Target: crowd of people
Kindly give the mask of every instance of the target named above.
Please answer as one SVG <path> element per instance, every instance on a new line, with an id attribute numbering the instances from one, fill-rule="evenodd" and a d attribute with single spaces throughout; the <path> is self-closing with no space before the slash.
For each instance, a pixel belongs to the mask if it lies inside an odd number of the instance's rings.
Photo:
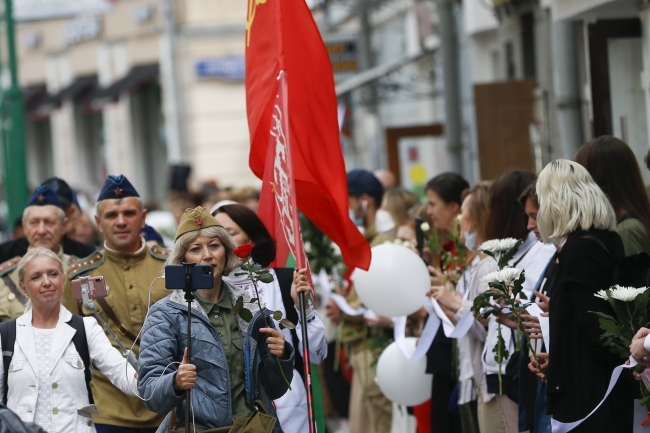
<path id="1" fill-rule="evenodd" d="M 523 241 L 507 265 L 525 271 L 522 300 L 535 302 L 549 319 L 548 349 L 543 343 L 539 317 L 523 313 L 525 329 L 537 349 L 535 357 L 525 348 L 517 352 L 517 325 L 508 314 L 477 317 L 463 338 L 447 338 L 441 326 L 427 354 L 427 373 L 433 374 L 431 401 L 410 411 L 417 417 L 417 432 L 446 433 L 551 432 L 553 422 L 570 423 L 588 417 L 571 432 L 621 432 L 633 430 L 634 411 L 646 412 L 638 402 L 638 375 L 626 369 L 602 405 L 613 369 L 626 361 L 603 345 L 597 313 L 612 314 L 611 304 L 593 295 L 612 286 L 624 257 L 650 252 L 650 203 L 639 166 L 629 146 L 615 137 L 602 136 L 582 146 L 571 160 L 552 161 L 538 176 L 528 171 L 513 170 L 490 182 L 483 181 L 471 186 L 457 173 L 441 173 L 426 184 L 427 203 L 422 205 L 409 192 L 385 183 L 368 171 L 356 170 L 348 174 L 350 214 L 373 247 L 390 239 L 414 248 L 430 266 L 431 286 L 429 293 L 455 324 L 472 308 L 475 298 L 490 289 L 481 279 L 499 268 L 494 258 L 478 249 L 485 241 L 512 238 Z M 333 321 L 356 331 L 357 339 L 348 343 L 354 377 L 351 382 L 349 420 L 351 433 L 361 431 L 381 433 L 391 431 L 391 406 L 374 383 L 372 368 L 381 352 L 361 342 L 360 332 L 366 332 L 364 342 L 381 333 L 391 335 L 392 321 L 381 318 L 365 319 L 370 327 L 360 326 L 358 317 L 346 316 L 332 300 L 327 311 Z M 440 239 L 437 250 L 417 248 L 416 217 L 423 217 Z M 451 270 L 441 258 L 447 251 L 455 255 L 460 247 L 465 249 L 462 278 L 452 285 Z M 643 345 L 650 331 L 642 329 L 635 337 L 630 352 L 638 362 L 647 364 L 650 344 Z M 503 339 L 510 356 L 498 363 L 493 352 L 499 337 Z M 349 305 L 355 308 L 361 304 L 351 282 L 344 291 Z M 421 328 L 424 310 L 408 317 Z M 394 224 L 384 224 L 380 212 L 388 212 Z M 504 330 L 498 337 L 499 324 Z M 356 380 L 360 376 L 371 380 Z"/>
<path id="2" fill-rule="evenodd" d="M 276 256 L 276 243 L 250 203 L 221 200 L 182 210 L 168 250 L 162 236 L 146 224 L 148 210 L 128 178 L 109 175 L 95 203 L 95 223 L 104 243 L 98 248 L 70 238 L 68 229 L 75 207 L 75 193 L 62 179 L 50 178 L 33 191 L 20 222 L 25 236 L 0 244 L 0 323 L 2 403 L 35 431 L 121 433 L 184 432 L 188 420 L 191 431 L 300 433 L 309 431 L 309 409 L 303 374 L 303 327 L 309 338 L 309 360 L 321 366 L 328 410 L 347 418 L 349 433 L 389 433 L 398 414 L 375 380 L 378 356 L 394 338 L 393 318 L 370 315 L 347 315 L 333 299 L 325 307 L 327 321 L 309 301 L 304 321 L 298 315 L 300 294 L 312 291 L 307 269 L 269 268 Z M 426 372 L 433 375 L 430 401 L 408 410 L 417 418 L 417 433 L 551 433 L 553 424 L 581 421 L 571 432 L 631 432 L 638 407 L 639 373 L 626 368 L 605 400 L 612 371 L 626 360 L 604 347 L 597 314 L 613 314 L 610 303 L 594 295 L 616 284 L 623 258 L 650 251 L 650 200 L 635 156 L 623 141 L 604 135 L 582 146 L 571 160 L 552 161 L 539 175 L 519 169 L 471 186 L 459 173 L 440 173 L 426 184 L 426 201 L 399 186 L 388 171 L 351 170 L 347 177 L 350 216 L 372 247 L 393 241 L 415 250 L 427 264 L 431 281 L 429 293 L 453 324 L 474 313 L 467 333 L 451 339 L 440 326 L 426 354 Z M 518 323 L 507 313 L 484 316 L 472 311 L 475 299 L 490 290 L 483 278 L 500 268 L 496 260 L 479 247 L 486 242 L 509 238 L 521 241 L 507 263 L 526 272 L 519 301 L 536 303 L 543 315 L 522 314 L 525 331 L 534 344 L 535 354 L 519 343 Z M 184 291 L 166 289 L 164 266 L 194 263 L 212 266 L 213 287 L 197 290 L 189 308 Z M 650 329 L 641 328 L 630 345 L 630 358 L 650 367 Z M 364 306 L 347 272 L 338 290 L 353 310 Z M 107 294 L 83 298 L 75 286 L 103 276 Z M 408 317 L 410 334 L 418 337 L 429 319 L 425 307 Z M 498 361 L 492 350 L 502 343 L 509 354 Z M 336 341 L 327 338 L 328 321 L 338 328 Z M 295 329 L 278 325 L 278 314 L 295 324 Z M 136 356 L 137 362 L 128 362 L 123 346 Z M 188 354 L 188 319 L 191 323 L 191 350 Z M 541 318 L 548 318 L 549 330 L 545 332 Z M 186 391 L 190 390 L 190 407 L 186 407 Z"/>

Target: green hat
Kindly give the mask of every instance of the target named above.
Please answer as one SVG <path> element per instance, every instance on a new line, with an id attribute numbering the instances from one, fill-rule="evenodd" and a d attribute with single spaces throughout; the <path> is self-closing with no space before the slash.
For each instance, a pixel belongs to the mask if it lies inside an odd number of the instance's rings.
<path id="1" fill-rule="evenodd" d="M 179 237 L 189 232 L 196 231 L 215 226 L 222 226 L 205 208 L 199 206 L 193 209 L 186 209 L 181 219 L 176 235 L 175 240 L 178 240 Z"/>

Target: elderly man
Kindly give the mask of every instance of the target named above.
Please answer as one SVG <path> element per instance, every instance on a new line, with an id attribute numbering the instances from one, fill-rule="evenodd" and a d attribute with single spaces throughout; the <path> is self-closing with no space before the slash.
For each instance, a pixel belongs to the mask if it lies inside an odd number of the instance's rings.
<path id="1" fill-rule="evenodd" d="M 63 208 L 57 196 L 49 186 L 40 185 L 33 192 L 23 213 L 22 223 L 25 233 L 27 242 L 29 247 L 45 247 L 58 254 L 66 267 L 69 257 L 63 253 L 62 240 L 67 223 Z M 14 319 L 23 314 L 27 299 L 18 286 L 18 277 L 16 268 L 22 256 L 17 256 L 0 264 L 0 321 L 6 321 Z"/>
<path id="2" fill-rule="evenodd" d="M 170 252 L 158 246 L 148 246 L 140 234 L 145 225 L 146 213 L 142 200 L 127 178 L 121 175 L 108 177 L 99 195 L 96 207 L 96 221 L 99 229 L 106 238 L 103 250 L 83 259 L 69 269 L 68 274 L 69 280 L 85 275 L 92 276 L 103 276 L 110 289 L 107 298 L 96 300 L 102 317 L 128 349 L 133 345 L 136 356 L 139 352 L 139 341 L 137 337 L 143 325 L 149 306 L 149 294 L 151 289 L 150 300 L 152 304 L 169 294 L 162 279 L 152 283 L 155 278 L 163 275 L 163 264 Z M 107 378 L 96 370 L 91 385 L 92 392 L 99 414 L 94 416 L 97 433 L 154 433 L 165 416 L 148 411 L 139 399 L 126 396 L 111 384 Z M 81 312 L 86 315 L 91 313 L 83 307 Z"/>
<path id="3" fill-rule="evenodd" d="M 50 187 L 55 194 L 68 220 L 66 227 L 66 231 L 73 227 L 72 221 L 77 218 L 80 213 L 79 206 L 74 192 L 64 180 L 59 178 L 53 177 L 43 182 L 41 185 Z M 25 237 L 20 237 L 0 244 L 0 261 L 4 262 L 24 254 L 30 246 L 28 239 Z M 81 257 L 85 257 L 93 253 L 96 249 L 94 246 L 81 243 L 69 238 L 64 234 L 60 242 L 64 253 L 70 256 Z"/>

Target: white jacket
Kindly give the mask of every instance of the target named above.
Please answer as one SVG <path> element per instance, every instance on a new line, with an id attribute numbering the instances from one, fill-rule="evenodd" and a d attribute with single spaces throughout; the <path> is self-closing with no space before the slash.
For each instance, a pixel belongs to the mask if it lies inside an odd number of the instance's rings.
<path id="1" fill-rule="evenodd" d="M 52 342 L 50 363 L 51 367 L 50 379 L 52 384 L 51 396 L 54 430 L 48 433 L 91 433 L 96 431 L 91 415 L 96 412 L 95 406 L 89 404 L 84 372 L 84 364 L 72 341 L 76 330 L 67 324 L 73 315 L 62 305 Z M 7 406 L 26 422 L 33 422 L 38 392 L 38 361 L 32 323 L 32 309 L 16 320 L 16 342 L 8 376 L 8 387 Z M 119 389 L 128 395 L 135 396 L 137 391 L 137 383 L 134 370 L 111 344 L 100 326 L 93 317 L 83 317 L 91 363 L 105 375 Z M 4 372 L 3 359 L 0 357 L 0 384 L 4 383 Z"/>
<path id="2" fill-rule="evenodd" d="M 290 390 L 288 391 L 280 399 L 274 400 L 279 421 L 284 433 L 301 433 L 309 431 L 306 390 L 299 373 L 295 368 Z M 320 364 L 327 355 L 327 344 L 324 325 L 314 307 L 308 302 L 309 306 L 306 311 L 307 328 L 309 341 L 310 362 Z M 286 313 L 279 284 L 274 270 L 269 269 L 275 281 L 267 284 L 258 282 L 258 289 L 261 303 L 273 311 L 281 311 L 286 319 Z M 224 278 L 227 282 L 250 292 L 255 297 L 254 288 L 247 276 L 233 277 L 234 274 L 242 272 L 239 268 L 231 272 L 230 276 Z M 302 323 L 297 323 L 296 328 L 300 347 L 294 348 L 302 354 Z M 285 329 L 281 331 L 289 344 L 294 345 L 290 330 Z"/>

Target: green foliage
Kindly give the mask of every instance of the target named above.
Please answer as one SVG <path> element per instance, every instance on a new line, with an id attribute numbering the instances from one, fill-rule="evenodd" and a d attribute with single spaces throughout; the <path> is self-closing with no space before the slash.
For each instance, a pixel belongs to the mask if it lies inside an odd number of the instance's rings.
<path id="1" fill-rule="evenodd" d="M 284 318 L 283 317 L 280 321 L 279 319 L 279 326 L 281 330 L 284 329 L 295 329 L 296 326 L 290 321 L 288 319 Z"/>
<path id="2" fill-rule="evenodd" d="M 341 266 L 343 263 L 341 257 L 335 253 L 334 245 L 330 238 L 325 235 L 318 227 L 302 214 L 300 214 L 300 224 L 307 257 L 309 261 L 312 272 L 315 274 L 319 273 L 321 269 L 325 269 L 328 274 L 331 273 L 333 268 Z"/>
<path id="3" fill-rule="evenodd" d="M 263 282 L 264 283 L 270 283 L 274 281 L 274 280 L 273 276 L 269 273 L 263 273 L 259 275 L 259 281 Z"/>
<path id="4" fill-rule="evenodd" d="M 283 316 L 282 312 L 278 310 L 273 313 L 273 316 L 276 321 L 280 321 L 281 320 Z"/>
<path id="5" fill-rule="evenodd" d="M 641 328 L 646 326 L 644 317 L 650 303 L 650 289 L 636 296 L 634 300 L 630 302 L 626 302 L 613 298 L 611 294 L 614 287 L 612 287 L 606 291 L 608 297 L 607 301 L 614 310 L 614 316 L 600 312 L 592 311 L 590 312 L 599 317 L 599 326 L 604 332 L 600 338 L 604 346 L 610 349 L 611 352 L 618 355 L 623 359 L 627 359 L 630 355 L 630 351 L 629 347 L 636 332 Z M 641 398 L 640 402 L 650 413 L 650 392 L 641 381 L 640 384 Z M 635 370 L 639 373 L 643 371 L 643 366 L 636 365 Z"/>
<path id="6" fill-rule="evenodd" d="M 253 318 L 252 312 L 249 310 L 245 308 L 243 308 L 239 311 L 239 315 L 245 322 L 250 323 L 250 322 Z"/>

